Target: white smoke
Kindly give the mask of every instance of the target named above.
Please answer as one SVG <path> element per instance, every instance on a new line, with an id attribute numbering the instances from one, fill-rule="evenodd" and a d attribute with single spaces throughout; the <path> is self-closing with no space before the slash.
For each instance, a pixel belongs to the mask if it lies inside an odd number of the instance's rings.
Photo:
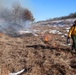
<path id="1" fill-rule="evenodd" d="M 21 19 L 23 11 L 24 10 L 19 4 L 19 6 L 18 10 L 19 8 L 18 12 L 15 8 L 17 7 L 14 7 L 14 10 L 10 9 L 8 9 L 9 5 L 13 5 L 11 4 L 15 1 L 18 1 L 16 0 L 6 0 L 8 1 L 4 0 L 0 0 L 0 32 L 2 32 L 6 34 L 14 36 L 14 35 L 18 35 L 23 34 L 25 33 L 23 32 L 30 31 L 31 26 L 32 22 L 28 20 L 24 20 L 22 17 Z M 16 13 L 14 13 L 15 10 Z M 20 15 L 21 15 L 21 16 L 17 16 Z M 6 6 L 7 6 L 7 7 L 6 8 Z M 10 7 L 11 7 L 12 6 L 10 6 Z M 21 12 L 21 10 L 22 10 L 22 11 Z"/>
<path id="2" fill-rule="evenodd" d="M 11 6 L 13 2 L 18 1 L 16 0 L 0 0 L 0 7 L 10 7 Z"/>
<path id="3" fill-rule="evenodd" d="M 32 22 L 30 21 L 26 21 L 20 24 L 20 25 L 16 23 L 8 23 L 10 22 L 0 20 L 0 32 L 2 32 L 9 35 L 13 36 L 20 35 L 24 34 L 28 32 L 31 32 L 31 26 Z"/>

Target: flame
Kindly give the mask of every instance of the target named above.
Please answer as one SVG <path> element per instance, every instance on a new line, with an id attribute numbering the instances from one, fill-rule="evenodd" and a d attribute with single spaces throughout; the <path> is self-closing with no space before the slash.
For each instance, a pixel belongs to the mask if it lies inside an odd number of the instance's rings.
<path id="1" fill-rule="evenodd" d="M 53 40 L 53 35 L 49 34 L 45 34 L 43 37 L 44 42 L 46 42 L 46 43 Z"/>
<path id="2" fill-rule="evenodd" d="M 44 41 L 47 42 L 49 41 L 47 34 L 45 37 L 44 35 Z"/>

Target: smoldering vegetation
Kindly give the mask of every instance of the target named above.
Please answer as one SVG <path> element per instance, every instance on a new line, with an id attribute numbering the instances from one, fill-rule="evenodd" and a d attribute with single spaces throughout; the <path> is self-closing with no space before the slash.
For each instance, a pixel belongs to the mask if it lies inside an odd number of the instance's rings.
<path id="1" fill-rule="evenodd" d="M 20 34 L 19 31 L 25 31 L 25 30 L 30 28 L 31 26 L 31 24 L 34 20 L 33 16 L 31 12 L 31 11 L 26 8 L 24 8 L 19 4 L 21 3 L 16 2 L 12 4 L 11 8 L 9 8 L 9 9 L 4 7 L 0 7 L 0 32 L 2 32 L 9 35 L 14 36 L 16 36 Z"/>

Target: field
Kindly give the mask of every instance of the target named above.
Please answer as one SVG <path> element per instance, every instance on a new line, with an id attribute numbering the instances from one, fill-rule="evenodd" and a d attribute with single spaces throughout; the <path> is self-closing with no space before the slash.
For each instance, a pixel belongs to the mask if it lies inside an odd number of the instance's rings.
<path id="1" fill-rule="evenodd" d="M 66 40 L 67 38 L 68 30 L 70 26 L 66 25 L 58 26 L 53 25 L 53 26 L 48 24 L 46 25 L 42 25 L 38 23 L 35 26 L 35 24 L 33 25 L 31 30 L 33 30 L 33 32 L 24 34 L 23 36 L 16 37 L 12 37 L 2 33 L 0 33 L 0 69 L 2 69 L 1 67 L 7 68 L 7 74 L 9 70 L 9 73 L 15 73 L 23 69 L 25 69 L 25 71 L 21 74 L 19 75 L 75 75 L 76 73 L 76 54 L 72 53 L 71 52 L 71 46 L 67 45 Z M 43 40 L 45 34 L 46 34 L 46 32 L 49 37 L 49 44 L 47 45 Z M 72 41 L 70 38 L 70 42 L 72 45 Z M 40 25 L 37 25 L 38 24 Z"/>

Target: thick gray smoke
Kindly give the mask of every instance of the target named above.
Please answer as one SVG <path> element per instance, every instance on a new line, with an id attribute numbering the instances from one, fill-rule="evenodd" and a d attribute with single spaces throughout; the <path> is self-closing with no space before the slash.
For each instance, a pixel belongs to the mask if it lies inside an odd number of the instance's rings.
<path id="1" fill-rule="evenodd" d="M 23 34 L 26 30 L 29 30 L 31 26 L 32 21 L 31 20 L 29 20 L 29 16 L 26 17 L 25 15 L 23 15 L 25 10 L 19 3 L 13 4 L 13 5 L 11 5 L 11 9 L 9 9 L 9 6 L 14 0 L 12 1 L 12 0 L 7 0 L 7 3 L 6 0 L 0 0 L 0 32 L 2 32 L 9 35 L 12 35 L 12 36 L 19 35 L 19 34 Z M 8 6 L 6 7 L 6 6 Z M 12 1 L 12 2 L 11 1 Z M 9 3 L 9 4 L 8 4 Z M 27 14 L 28 15 L 28 14 Z M 30 16 L 31 17 L 31 16 Z"/>

